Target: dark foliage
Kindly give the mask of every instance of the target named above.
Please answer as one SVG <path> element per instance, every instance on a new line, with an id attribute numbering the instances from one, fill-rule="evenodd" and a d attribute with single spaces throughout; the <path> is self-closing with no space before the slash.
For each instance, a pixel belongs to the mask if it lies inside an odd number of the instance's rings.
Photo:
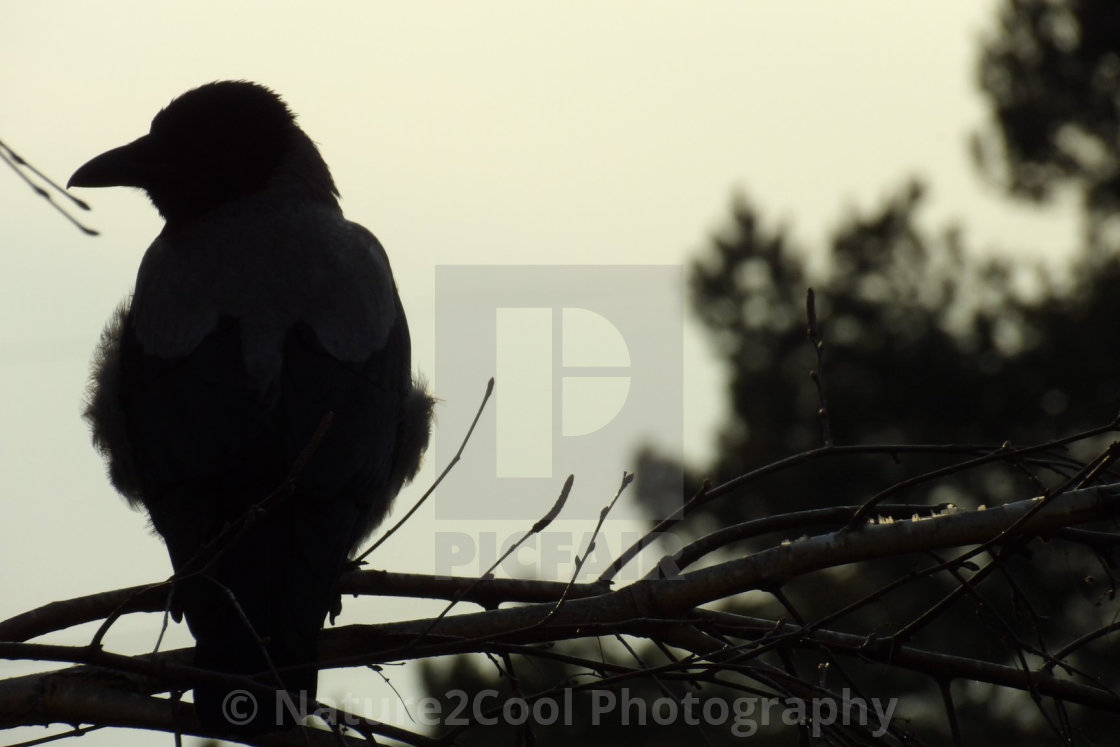
<path id="1" fill-rule="evenodd" d="M 745 198 L 735 201 L 730 227 L 693 261 L 690 276 L 691 301 L 729 374 L 728 406 L 714 462 L 690 468 L 689 495 L 708 477 L 714 485 L 785 457 L 821 446 L 826 433 L 837 444 L 1036 444 L 1111 421 L 1120 408 L 1120 262 L 1108 253 L 1104 229 L 1120 210 L 1120 5 L 1102 0 L 1009 0 L 1001 10 L 999 34 L 986 40 L 979 74 L 994 115 L 992 128 L 974 143 L 983 166 L 1017 196 L 1043 200 L 1064 184 L 1084 191 L 1089 231 L 1083 251 L 1071 260 L 1068 283 L 1056 281 L 1041 268 L 1006 259 L 979 260 L 965 248 L 966 235 L 954 228 L 931 234 L 916 222 L 925 189 L 918 181 L 907 185 L 870 213 L 849 216 L 826 249 L 828 269 L 815 277 L 784 229 L 772 227 Z M 1059 541 L 1012 546 L 981 600 L 951 605 L 920 631 L 923 647 L 1011 665 L 1030 644 L 1050 651 L 1111 621 L 1117 611 L 1111 577 L 1115 544 L 1108 540 L 1093 551 Z M 828 458 L 751 483 L 674 529 L 691 538 L 717 526 L 809 508 L 857 504 L 903 480 L 958 462 L 959 454 Z M 1120 723 L 1108 713 L 1035 705 L 1027 693 L 1002 693 L 958 683 L 953 688 L 958 732 L 967 744 L 1010 737 L 1104 743 Z M 763 600 L 738 601 L 744 614 L 813 621 L 915 569 L 920 559 L 903 557 L 803 578 Z M 961 471 L 902 489 L 890 499 L 925 505 L 997 503 L 1036 495 L 1060 482 L 1062 476 L 1022 463 Z M 884 667 L 833 667 L 857 687 L 900 696 L 903 714 L 926 743 L 950 742 L 952 731 L 937 683 Z M 855 611 L 834 624 L 843 630 L 886 635 L 903 628 L 958 584 L 952 577 L 931 577 Z M 558 733 L 535 729 L 537 743 L 647 743 L 649 734 L 600 730 Z M 431 692 L 500 684 L 474 671 L 429 669 Z M 806 335 L 805 292 L 814 286 L 824 348 L 822 368 Z M 1116 671 L 1120 661 L 1107 637 L 1081 654 L 1094 671 Z M 783 662 L 804 672 L 831 665 L 827 656 L 796 655 Z M 1087 460 L 1107 442 L 1100 438 L 1074 445 L 1069 456 Z M 768 731 L 766 744 L 796 743 L 797 733 L 787 728 Z M 656 474 L 663 457 L 647 451 L 637 475 Z M 822 427 L 820 394 L 809 372 L 819 370 L 828 411 Z M 774 544 L 774 536 L 739 547 L 744 553 Z M 472 733 L 480 744 L 502 736 L 483 728 Z M 725 732 L 705 734 L 710 744 L 720 744 Z M 669 743 L 688 730 L 663 733 Z M 549 673 L 562 681 L 571 669 Z"/>
<path id="2" fill-rule="evenodd" d="M 1000 13 L 998 33 L 986 41 L 979 71 L 980 85 L 992 105 L 993 127 L 972 141 L 979 163 L 1014 195 L 1036 200 L 1046 199 L 1062 186 L 1072 186 L 1083 195 L 1094 243 L 1106 242 L 1115 247 L 1116 236 L 1101 236 L 1100 221 L 1116 215 L 1120 203 L 1120 6 L 1110 0 L 1007 0 Z"/>

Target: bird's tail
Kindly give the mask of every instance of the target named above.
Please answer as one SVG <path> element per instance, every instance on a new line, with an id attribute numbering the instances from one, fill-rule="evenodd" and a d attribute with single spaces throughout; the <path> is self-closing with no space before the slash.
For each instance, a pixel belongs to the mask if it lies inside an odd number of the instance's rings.
<path id="1" fill-rule="evenodd" d="M 200 683 L 194 690 L 195 711 L 203 727 L 219 733 L 256 734 L 293 726 L 315 707 L 317 672 L 313 667 L 317 657 L 316 641 L 321 615 L 311 629 L 297 621 L 268 620 L 235 614 L 226 618 L 220 626 L 212 626 L 216 619 L 197 624 L 198 614 L 192 624 L 196 638 L 195 665 L 199 668 L 222 674 L 251 678 L 258 686 L 248 684 Z"/>
<path id="2" fill-rule="evenodd" d="M 250 678 L 260 686 L 249 687 L 236 684 L 200 683 L 194 690 L 195 709 L 202 726 L 219 733 L 248 735 L 292 727 L 315 707 L 317 644 L 319 632 L 333 596 L 333 579 L 338 570 L 310 567 L 300 539 L 277 537 L 277 525 L 265 518 L 261 526 L 253 527 L 203 576 L 184 580 L 181 592 L 182 604 L 196 642 L 195 665 L 213 672 Z"/>
<path id="3" fill-rule="evenodd" d="M 314 665 L 317 658 L 317 633 L 323 616 L 319 615 L 313 622 L 262 617 L 247 614 L 245 619 L 232 619 L 215 635 L 199 634 L 196 639 L 195 666 L 215 672 L 251 678 L 260 687 L 234 684 L 201 684 L 194 689 L 196 713 L 203 726 L 221 733 L 254 734 L 295 726 L 315 706 L 317 675 Z"/>

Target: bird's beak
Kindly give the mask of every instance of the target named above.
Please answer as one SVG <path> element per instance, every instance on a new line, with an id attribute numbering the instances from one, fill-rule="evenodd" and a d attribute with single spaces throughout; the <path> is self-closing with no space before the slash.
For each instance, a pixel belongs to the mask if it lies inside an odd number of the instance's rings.
<path id="1" fill-rule="evenodd" d="M 69 179 L 66 187 L 94 187 L 123 186 L 144 187 L 165 170 L 166 164 L 150 135 L 145 135 L 126 145 L 115 148 L 95 157 L 80 167 Z"/>

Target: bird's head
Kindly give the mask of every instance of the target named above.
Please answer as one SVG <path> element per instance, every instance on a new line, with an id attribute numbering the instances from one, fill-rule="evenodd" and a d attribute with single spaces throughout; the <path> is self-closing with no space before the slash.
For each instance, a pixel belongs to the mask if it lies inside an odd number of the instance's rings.
<path id="1" fill-rule="evenodd" d="M 222 204 L 260 190 L 281 170 L 294 177 L 291 181 L 307 192 L 303 197 L 334 202 L 338 194 L 329 170 L 311 141 L 296 124 L 295 117 L 278 95 L 261 85 L 243 81 L 221 81 L 203 85 L 176 98 L 153 118 L 149 133 L 128 144 L 99 155 L 80 167 L 68 181 L 68 187 L 132 186 L 143 189 L 170 225 L 190 220 Z"/>

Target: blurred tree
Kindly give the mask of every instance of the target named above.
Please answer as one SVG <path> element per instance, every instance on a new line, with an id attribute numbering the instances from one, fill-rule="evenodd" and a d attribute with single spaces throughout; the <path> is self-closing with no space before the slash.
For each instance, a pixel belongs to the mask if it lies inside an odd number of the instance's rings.
<path id="1" fill-rule="evenodd" d="M 993 128 L 973 141 L 980 164 L 1015 196 L 1042 201 L 1064 186 L 1081 190 L 1089 229 L 1082 252 L 1071 259 L 1070 282 L 1058 283 L 1040 267 L 1004 259 L 979 260 L 965 248 L 961 230 L 924 231 L 916 219 L 926 189 L 911 181 L 871 213 L 850 215 L 831 240 L 824 273 L 813 277 L 803 252 L 743 197 L 734 202 L 730 229 L 715 237 L 690 267 L 691 302 L 728 370 L 728 406 L 713 463 L 688 469 L 687 494 L 697 491 L 702 476 L 716 484 L 822 443 L 821 400 L 809 372 L 819 365 L 806 336 L 805 291 L 814 286 L 825 349 L 822 371 L 828 430 L 836 444 L 1037 444 L 1110 421 L 1120 407 L 1120 263 L 1109 249 L 1120 245 L 1107 231 L 1120 214 L 1120 4 L 1112 0 L 1008 0 L 999 12 L 1000 33 L 985 41 L 979 77 L 994 114 Z M 956 605 L 922 632 L 921 643 L 939 651 L 1012 664 L 1021 650 L 1008 630 L 992 635 L 1007 620 L 1023 620 L 1022 607 L 1031 607 L 1029 634 L 1041 641 L 1071 641 L 1109 621 L 1117 613 L 1109 570 L 1117 559 L 1108 540 L 1098 559 L 1057 543 L 1033 544 L 1002 567 L 1011 592 L 980 605 Z M 950 464 L 949 454 L 906 454 L 893 460 L 878 456 L 823 459 L 761 479 L 712 504 L 674 529 L 685 534 L 790 511 L 860 503 L 903 479 Z M 990 688 L 966 688 L 958 700 L 959 727 L 966 744 L 994 738 L 1053 739 L 1056 723 L 1068 717 L 1079 738 L 1107 740 L 1120 722 L 1100 712 L 1059 714 L 1049 722 L 1024 693 L 1009 694 L 1002 705 L 1019 713 L 1013 720 L 992 710 Z M 744 614 L 815 621 L 838 607 L 837 583 L 847 602 L 911 571 L 915 559 L 895 559 L 846 575 L 843 568 L 799 580 L 778 597 L 736 602 Z M 916 483 L 891 499 L 924 504 L 1010 501 L 1055 485 L 1059 479 L 1010 466 L 955 473 L 935 483 Z M 842 675 L 860 688 L 897 695 L 923 741 L 948 739 L 950 728 L 935 684 L 892 671 L 850 668 Z M 890 632 L 912 621 L 952 587 L 933 579 L 842 618 L 841 628 Z M 647 743 L 648 735 L 580 729 L 564 734 L 535 730 L 540 745 L 565 743 L 575 736 L 587 744 Z M 486 679 L 431 667 L 427 671 L 431 693 L 458 686 L 483 687 Z M 657 494 L 644 479 L 662 472 L 664 457 L 647 450 L 637 469 L 639 493 Z M 1085 658 L 1120 663 L 1112 645 L 1086 648 Z M 763 744 L 790 744 L 798 735 L 787 730 L 754 737 Z M 791 663 L 804 672 L 830 662 L 807 654 Z M 746 552 L 774 544 L 772 537 L 742 544 Z M 1104 444 L 1100 440 L 1079 446 L 1084 459 Z M 496 734 L 474 731 L 479 744 Z M 553 679 L 572 675 L 559 668 Z M 712 745 L 724 735 L 707 734 Z"/>
<path id="2" fill-rule="evenodd" d="M 1112 0 L 1007 0 L 999 14 L 999 33 L 985 40 L 979 72 L 980 84 L 992 107 L 993 126 L 973 139 L 974 154 L 984 170 L 1016 196 L 1039 201 L 1050 197 L 1061 187 L 1074 187 L 1084 199 L 1091 244 L 1103 244 L 1115 248 L 1120 241 L 1113 219 L 1120 210 L 1120 4 Z"/>

